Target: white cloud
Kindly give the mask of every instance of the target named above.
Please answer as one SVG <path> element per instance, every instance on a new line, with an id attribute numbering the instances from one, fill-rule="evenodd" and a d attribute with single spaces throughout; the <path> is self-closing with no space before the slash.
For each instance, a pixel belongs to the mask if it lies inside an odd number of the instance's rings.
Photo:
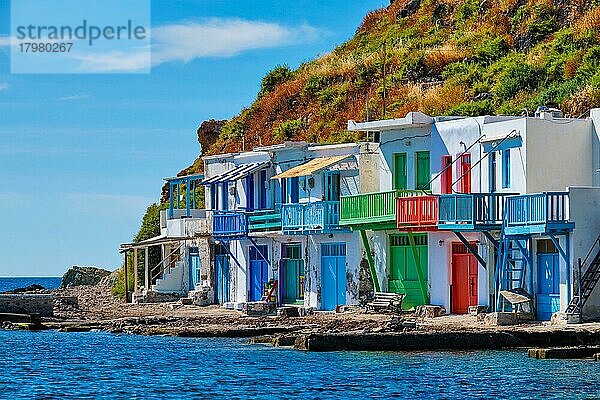
<path id="1" fill-rule="evenodd" d="M 317 29 L 308 25 L 303 25 L 294 27 L 260 21 L 252 21 L 240 19 L 229 19 L 214 18 L 198 22 L 189 22 L 160 26 L 152 29 L 151 63 L 148 57 L 148 49 L 140 49 L 136 52 L 129 53 L 117 52 L 98 54 L 72 54 L 73 57 L 81 61 L 81 72 L 133 72 L 147 69 L 150 65 L 154 66 L 170 62 L 189 62 L 197 58 L 212 57 L 233 57 L 246 51 L 269 48 L 273 48 L 313 41 L 319 37 L 320 33 Z"/>
<path id="2" fill-rule="evenodd" d="M 0 47 L 9 47 L 11 43 L 11 37 L 7 36 L 0 36 Z"/>
<path id="3" fill-rule="evenodd" d="M 0 82 L 0 91 L 3 91 L 8 89 L 9 88 L 9 84 L 5 82 Z"/>
<path id="4" fill-rule="evenodd" d="M 74 95 L 70 95 L 59 97 L 58 100 L 63 101 L 73 101 L 87 99 L 91 97 L 91 95 L 85 94 L 72 94 Z"/>

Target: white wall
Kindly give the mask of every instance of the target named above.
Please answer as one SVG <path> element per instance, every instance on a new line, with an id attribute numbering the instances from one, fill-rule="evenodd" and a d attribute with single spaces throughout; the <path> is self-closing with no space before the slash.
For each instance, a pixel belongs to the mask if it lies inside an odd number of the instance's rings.
<path id="1" fill-rule="evenodd" d="M 570 187 L 569 190 L 570 212 L 570 218 L 575 224 L 575 228 L 572 233 L 571 238 L 571 254 L 572 276 L 571 280 L 573 287 L 577 286 L 576 275 L 576 271 L 578 263 L 578 258 L 584 259 L 593 243 L 600 233 L 600 188 Z M 584 314 L 588 317 L 600 318 L 600 286 L 597 286 L 584 309 Z M 561 288 L 561 310 L 566 306 L 566 287 Z M 591 257 L 592 259 L 600 249 L 596 247 Z M 565 284 L 562 278 L 560 283 Z"/>

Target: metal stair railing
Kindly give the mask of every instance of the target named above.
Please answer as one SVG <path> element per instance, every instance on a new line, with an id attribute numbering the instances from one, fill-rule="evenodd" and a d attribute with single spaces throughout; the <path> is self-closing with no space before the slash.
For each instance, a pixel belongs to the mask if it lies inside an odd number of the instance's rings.
<path id="1" fill-rule="evenodd" d="M 600 279 L 600 249 L 594 254 L 596 254 L 583 275 L 581 277 L 581 271 L 584 266 L 588 265 L 588 261 L 595 248 L 600 245 L 600 235 L 598 235 L 580 266 L 579 273 L 579 284 L 577 288 L 577 293 L 572 298 L 565 312 L 566 314 L 571 315 L 580 314 L 580 318 L 584 306 Z"/>

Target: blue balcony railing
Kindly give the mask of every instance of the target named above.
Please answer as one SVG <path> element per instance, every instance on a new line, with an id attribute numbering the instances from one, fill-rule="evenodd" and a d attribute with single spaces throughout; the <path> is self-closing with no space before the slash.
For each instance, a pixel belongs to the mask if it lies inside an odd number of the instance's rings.
<path id="1" fill-rule="evenodd" d="M 460 230 L 497 229 L 501 226 L 504 213 L 504 208 L 506 199 L 515 194 L 497 193 L 475 193 L 471 194 L 448 194 L 439 196 L 439 221 L 438 225 L 439 229 Z"/>
<path id="2" fill-rule="evenodd" d="M 299 203 L 282 205 L 281 213 L 282 219 L 282 230 L 284 234 L 295 234 L 322 233 L 344 228 L 339 226 L 340 208 L 340 201 L 321 201 L 312 203 Z"/>
<path id="3" fill-rule="evenodd" d="M 241 211 L 213 211 L 213 236 L 223 238 L 238 238 L 247 236 L 247 218 L 245 213 Z"/>
<path id="4" fill-rule="evenodd" d="M 545 192 L 541 193 L 515 196 L 507 198 L 506 206 L 507 208 L 507 228 L 506 232 L 510 234 L 529 233 L 541 233 L 573 228 L 574 224 L 569 221 L 569 197 L 567 192 Z"/>

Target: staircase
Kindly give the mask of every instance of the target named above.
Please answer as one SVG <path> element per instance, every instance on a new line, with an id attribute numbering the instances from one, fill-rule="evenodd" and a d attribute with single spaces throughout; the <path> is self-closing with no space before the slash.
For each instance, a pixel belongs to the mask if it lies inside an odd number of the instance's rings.
<path id="1" fill-rule="evenodd" d="M 600 246 L 600 235 L 599 235 L 582 263 L 582 271 L 585 270 L 580 279 L 581 293 L 579 293 L 579 286 L 578 284 L 576 293 L 572 298 L 565 312 L 568 315 L 581 315 L 584 306 L 600 279 L 600 249 L 595 253 L 595 257 L 589 262 L 590 257 L 596 248 Z M 589 265 L 587 269 L 585 265 Z"/>
<path id="2" fill-rule="evenodd" d="M 182 293 L 183 289 L 185 264 L 181 257 L 181 249 L 184 243 L 181 243 L 168 254 L 164 258 L 152 271 L 159 271 L 152 276 L 152 281 L 153 283 L 150 288 L 152 292 L 163 293 Z"/>

